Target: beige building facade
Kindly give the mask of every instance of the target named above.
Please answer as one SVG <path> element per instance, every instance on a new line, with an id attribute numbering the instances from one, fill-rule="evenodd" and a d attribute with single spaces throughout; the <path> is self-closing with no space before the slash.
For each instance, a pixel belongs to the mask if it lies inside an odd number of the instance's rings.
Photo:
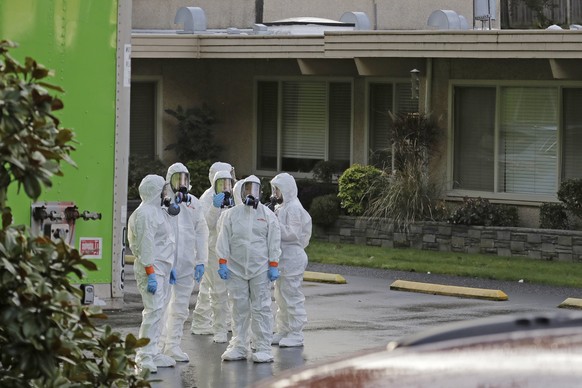
<path id="1" fill-rule="evenodd" d="M 282 170 L 305 178 L 318 160 L 334 161 L 344 168 L 355 163 L 372 163 L 376 152 L 388 147 L 386 134 L 390 127 L 387 112 L 425 112 L 438 117 L 443 136 L 431 164 L 431 173 L 449 201 L 461 200 L 464 195 L 520 205 L 520 217 L 525 226 L 536 226 L 539 204 L 557 200 L 556 192 L 562 179 L 582 176 L 582 85 L 582 32 L 573 30 L 465 30 L 437 29 L 426 25 L 432 7 L 458 6 L 472 26 L 472 9 L 463 9 L 467 2 L 427 2 L 422 23 L 406 22 L 410 30 L 401 25 L 413 12 L 409 3 L 396 1 L 401 17 L 391 20 L 392 11 L 383 10 L 374 2 L 345 2 L 346 10 L 337 12 L 343 3 L 338 1 L 332 14 L 305 1 L 300 15 L 295 14 L 282 2 L 217 2 L 196 2 L 208 18 L 205 32 L 181 33 L 182 25 L 166 24 L 176 16 L 172 9 L 189 2 L 168 1 L 155 17 L 155 1 L 134 1 L 132 45 L 132 88 L 143 91 L 147 104 L 139 98 L 132 99 L 132 109 L 152 110 L 148 133 L 139 134 L 147 125 L 131 126 L 132 137 L 150 137 L 154 154 L 169 162 L 174 157 L 164 148 L 175 140 L 176 121 L 163 110 L 207 104 L 216 114 L 216 140 L 223 148 L 221 159 L 232 163 L 241 175 L 273 176 Z M 354 11 L 356 3 L 370 21 L 371 28 L 359 31 L 353 26 L 299 24 L 298 34 L 274 25 L 253 29 L 257 3 L 261 3 L 263 20 L 278 20 L 301 15 L 337 20 L 345 12 Z M 411 70 L 418 70 L 418 93 L 413 89 Z"/>
<path id="2" fill-rule="evenodd" d="M 460 0 L 426 0 L 420 1 L 398 0 L 385 1 L 371 0 L 344 0 L 322 1 L 300 0 L 222 0 L 218 1 L 208 0 L 191 1 L 177 0 L 133 0 L 132 28 L 137 29 L 176 29 L 174 17 L 179 7 L 200 7 L 206 12 L 209 29 L 225 29 L 230 27 L 247 28 L 258 22 L 268 22 L 299 17 L 316 17 L 337 20 L 344 12 L 362 12 L 368 15 L 373 28 L 377 30 L 412 30 L 427 29 L 426 21 L 434 10 L 452 10 L 472 22 L 474 8 L 472 1 Z M 490 0 L 496 2 L 491 7 L 493 14 L 492 28 L 499 28 L 499 0 Z"/>

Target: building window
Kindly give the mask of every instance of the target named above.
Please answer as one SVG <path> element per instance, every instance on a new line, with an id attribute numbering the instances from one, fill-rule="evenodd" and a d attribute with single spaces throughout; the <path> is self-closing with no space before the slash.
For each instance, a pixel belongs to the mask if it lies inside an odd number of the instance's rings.
<path id="1" fill-rule="evenodd" d="M 582 176 L 582 158 L 578 151 L 582 145 L 582 115 L 579 108 L 582 101 L 582 89 L 576 88 L 569 89 L 551 86 L 531 87 L 497 86 L 456 86 L 454 90 L 453 188 L 462 190 L 540 196 L 555 196 L 558 189 L 560 168 L 563 178 Z"/>
<path id="2" fill-rule="evenodd" d="M 373 82 L 369 84 L 368 91 L 368 122 L 369 144 L 369 162 L 377 167 L 391 169 L 392 151 L 392 146 L 389 139 L 391 135 L 392 123 L 389 112 L 396 113 L 414 113 L 418 112 L 418 99 L 412 99 L 411 86 L 409 81 L 400 83 L 382 82 Z"/>
<path id="3" fill-rule="evenodd" d="M 130 155 L 141 156 L 154 159 L 156 155 L 156 82 L 132 82 L 131 86 L 130 125 Z"/>
<path id="4" fill-rule="evenodd" d="M 350 163 L 352 112 L 352 86 L 350 82 L 325 81 L 259 81 L 257 87 L 257 169 L 264 170 L 303 172 L 310 172 L 318 161 L 335 161 L 340 168 L 347 168 Z"/>
<path id="5" fill-rule="evenodd" d="M 563 103 L 563 124 L 564 132 L 562 138 L 563 149 L 562 156 L 562 179 L 578 178 L 582 178 L 582 88 L 565 88 L 562 93 Z"/>

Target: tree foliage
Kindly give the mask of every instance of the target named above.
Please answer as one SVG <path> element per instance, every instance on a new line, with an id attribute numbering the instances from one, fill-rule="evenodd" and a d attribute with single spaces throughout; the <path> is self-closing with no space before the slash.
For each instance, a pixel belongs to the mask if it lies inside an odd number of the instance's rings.
<path id="1" fill-rule="evenodd" d="M 124 339 L 108 326 L 97 326 L 93 320 L 105 318 L 100 308 L 83 306 L 80 301 L 81 291 L 69 282 L 70 275 L 84 277 L 84 271 L 97 269 L 94 263 L 81 257 L 78 251 L 67 246 L 62 240 L 57 243 L 48 238 L 31 236 L 27 227 L 12 225 L 11 211 L 6 205 L 6 194 L 10 184 L 16 183 L 30 199 L 38 199 L 44 186 L 50 188 L 52 176 L 62 175 L 61 162 L 74 164 L 69 155 L 73 150 L 74 134 L 72 130 L 59 127 L 59 120 L 52 113 L 64 107 L 62 101 L 48 93 L 62 90 L 44 81 L 52 73 L 32 58 L 26 58 L 23 66 L 8 54 L 15 44 L 8 41 L 0 41 L 0 211 L 2 215 L 0 234 L 0 386 L 11 387 L 104 387 L 117 386 L 128 387 L 149 386 L 149 382 L 135 372 L 134 350 L 147 343 L 147 339 L 138 340 L 131 334 Z"/>
<path id="2" fill-rule="evenodd" d="M 214 135 L 212 126 L 216 121 L 213 113 L 208 106 L 204 105 L 201 107 L 196 107 L 185 109 L 179 105 L 176 110 L 168 109 L 164 111 L 173 117 L 178 121 L 176 142 L 167 146 L 166 149 L 175 151 L 177 158 L 184 162 L 195 160 L 216 160 L 220 147 L 214 143 Z"/>

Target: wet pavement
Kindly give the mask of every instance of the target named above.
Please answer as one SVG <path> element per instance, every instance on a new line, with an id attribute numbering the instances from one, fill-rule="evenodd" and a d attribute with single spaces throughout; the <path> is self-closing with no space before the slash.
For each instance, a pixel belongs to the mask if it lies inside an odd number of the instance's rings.
<path id="1" fill-rule="evenodd" d="M 558 288 L 514 282 L 505 282 L 434 275 L 327 265 L 310 264 L 308 271 L 339 273 L 346 278 L 348 284 L 332 284 L 304 282 L 304 290 L 309 321 L 305 329 L 305 346 L 301 348 L 285 348 L 273 347 L 274 363 L 256 364 L 251 361 L 222 362 L 220 356 L 228 344 L 214 344 L 211 336 L 190 335 L 190 318 L 186 323 L 181 347 L 190 357 L 190 363 L 180 363 L 174 368 L 162 368 L 151 378 L 157 380 L 152 387 L 250 387 L 262 380 L 275 376 L 288 369 L 318 364 L 365 350 L 384 347 L 391 341 L 444 323 L 510 313 L 552 313 L 561 310 L 556 307 L 568 297 L 582 298 L 582 288 Z M 500 289 L 509 296 L 509 301 L 493 301 L 395 291 L 390 290 L 390 284 L 398 279 L 470 287 Z M 136 288 L 132 265 L 127 265 L 126 274 L 124 305 L 122 310 L 106 311 L 109 318 L 107 323 L 117 330 L 125 334 L 130 332 L 137 335 L 141 321 L 141 298 Z M 191 308 L 196 304 L 196 290 L 191 299 Z"/>

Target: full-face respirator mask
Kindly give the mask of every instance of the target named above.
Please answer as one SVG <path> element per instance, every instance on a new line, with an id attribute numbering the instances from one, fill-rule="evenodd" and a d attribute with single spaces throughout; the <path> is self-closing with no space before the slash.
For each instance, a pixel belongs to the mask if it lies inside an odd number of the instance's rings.
<path id="1" fill-rule="evenodd" d="M 175 173 L 170 177 L 170 182 L 165 185 L 161 197 L 161 205 L 166 208 L 169 215 L 174 216 L 178 215 L 180 212 L 180 208 L 179 204 L 183 202 L 188 206 L 191 202 L 191 197 L 188 193 L 189 185 L 189 174 L 184 172 L 179 173 Z"/>
<path id="2" fill-rule="evenodd" d="M 271 191 L 272 193 L 269 199 L 269 202 L 267 206 L 270 210 L 274 211 L 276 206 L 283 203 L 283 197 L 281 193 L 279 188 L 275 186 L 271 186 Z"/>
<path id="3" fill-rule="evenodd" d="M 233 178 L 220 178 L 216 180 L 214 185 L 215 193 L 216 194 L 224 193 L 224 198 L 222 203 L 220 207 L 223 208 L 229 208 L 234 206 L 234 199 L 232 195 L 233 185 Z"/>
<path id="4" fill-rule="evenodd" d="M 244 205 L 253 207 L 253 210 L 257 208 L 260 201 L 260 184 L 255 182 L 244 182 L 241 189 L 241 194 L 242 200 Z"/>

